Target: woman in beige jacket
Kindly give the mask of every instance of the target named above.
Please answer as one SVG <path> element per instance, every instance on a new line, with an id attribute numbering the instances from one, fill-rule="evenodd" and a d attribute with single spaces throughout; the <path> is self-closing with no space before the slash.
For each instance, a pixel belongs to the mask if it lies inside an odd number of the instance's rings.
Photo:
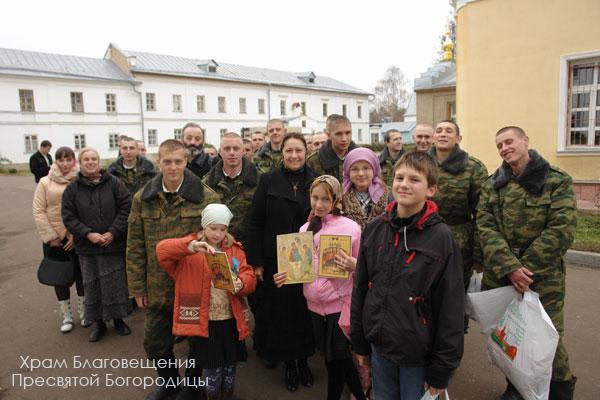
<path id="1" fill-rule="evenodd" d="M 78 258 L 73 249 L 73 238 L 63 224 L 61 213 L 61 202 L 64 190 L 77 176 L 77 166 L 74 151 L 68 147 L 60 147 L 55 154 L 55 162 L 51 167 L 49 174 L 40 180 L 36 189 L 33 200 L 33 215 L 38 232 L 43 242 L 43 250 L 44 256 L 50 255 L 51 250 L 54 254 L 67 252 L 74 260 L 76 289 L 78 296 L 77 308 L 81 325 L 85 327 L 91 324 L 85 320 L 84 293 L 81 271 Z M 73 328 L 73 317 L 70 302 L 70 286 L 55 286 L 55 292 L 59 302 L 62 321 L 60 329 L 63 333 L 70 332 Z"/>

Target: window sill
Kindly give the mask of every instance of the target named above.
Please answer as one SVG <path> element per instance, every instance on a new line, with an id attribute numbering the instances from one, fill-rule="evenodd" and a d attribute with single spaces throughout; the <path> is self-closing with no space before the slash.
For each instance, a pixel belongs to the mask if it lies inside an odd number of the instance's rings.
<path id="1" fill-rule="evenodd" d="M 568 156 L 600 156 L 600 147 L 596 148 L 570 148 L 557 151 L 557 155 L 560 156 L 570 157 Z"/>

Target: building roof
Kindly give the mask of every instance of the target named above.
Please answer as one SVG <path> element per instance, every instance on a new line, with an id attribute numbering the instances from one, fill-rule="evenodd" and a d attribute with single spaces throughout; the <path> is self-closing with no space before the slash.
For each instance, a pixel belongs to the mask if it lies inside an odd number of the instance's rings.
<path id="1" fill-rule="evenodd" d="M 116 64 L 109 60 L 98 58 L 93 58 L 56 54 L 29 51 L 13 49 L 0 48 L 0 73 L 6 74 L 32 76 L 55 77 L 74 79 L 101 80 L 126 81 L 132 81 L 132 78 L 118 68 Z"/>
<path id="2" fill-rule="evenodd" d="M 404 114 L 404 118 L 405 122 L 409 122 L 416 121 L 417 112 L 416 101 L 416 95 L 413 90 L 410 95 L 408 103 L 406 110 Z"/>
<path id="3" fill-rule="evenodd" d="M 123 52 L 130 61 L 130 70 L 133 72 L 171 75 L 231 81 L 277 85 L 308 89 L 350 93 L 352 94 L 369 95 L 370 93 L 325 76 L 315 75 L 312 71 L 304 72 L 289 72 L 257 67 L 252 67 L 218 62 L 216 72 L 210 72 L 205 68 L 201 68 L 210 60 L 189 58 L 136 51 L 124 50 Z"/>
<path id="4" fill-rule="evenodd" d="M 456 86 L 456 64 L 452 61 L 446 61 L 442 62 L 439 62 L 428 68 L 429 69 L 414 80 L 414 89 L 415 91 L 431 89 L 446 88 L 451 88 Z"/>

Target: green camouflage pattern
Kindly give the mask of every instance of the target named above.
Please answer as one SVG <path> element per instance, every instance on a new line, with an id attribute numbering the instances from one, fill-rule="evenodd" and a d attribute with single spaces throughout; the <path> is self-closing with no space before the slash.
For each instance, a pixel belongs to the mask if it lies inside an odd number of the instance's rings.
<path id="1" fill-rule="evenodd" d="M 132 196 L 143 187 L 157 174 L 152 163 L 148 160 L 142 160 L 139 156 L 137 165 L 133 168 L 129 169 L 124 168 L 119 162 L 115 162 L 109 166 L 108 171 L 123 182 L 131 194 Z M 139 165 L 144 161 L 144 166 Z"/>
<path id="2" fill-rule="evenodd" d="M 340 159 L 335 168 L 325 169 L 322 165 L 319 157 L 319 153 L 318 151 L 309 155 L 306 161 L 306 165 L 310 167 L 314 171 L 316 176 L 327 175 L 333 176 L 341 183 L 343 179 L 343 164 L 344 160 Z"/>
<path id="3" fill-rule="evenodd" d="M 473 264 L 481 264 L 482 257 L 479 242 L 476 238 L 476 223 L 477 207 L 480 196 L 481 188 L 488 176 L 488 172 L 484 164 L 473 156 L 469 156 L 465 169 L 457 174 L 453 174 L 441 168 L 438 162 L 438 191 L 432 200 L 439 206 L 439 213 L 451 230 L 454 238 L 461 250 L 463 265 L 465 289 L 467 288 L 472 272 Z"/>
<path id="4" fill-rule="evenodd" d="M 144 324 L 144 337 L 143 346 L 149 359 L 156 359 L 170 356 L 173 350 L 174 338 L 172 331 L 173 309 L 167 310 L 153 308 L 146 308 Z"/>
<path id="5" fill-rule="evenodd" d="M 155 249 L 158 242 L 163 239 L 181 237 L 195 231 L 201 230 L 201 212 L 207 204 L 219 202 L 219 198 L 213 190 L 204 185 L 204 197 L 200 203 L 193 203 L 178 195 L 169 204 L 162 190 L 158 192 L 158 196 L 148 201 L 142 201 L 141 195 L 145 191 L 138 191 L 133 197 L 131 210 L 128 221 L 128 232 L 126 260 L 129 290 L 130 296 L 148 296 L 148 307 L 173 311 L 173 282 L 166 272 L 160 267 L 157 261 Z"/>
<path id="6" fill-rule="evenodd" d="M 246 248 L 249 240 L 248 233 L 250 224 L 251 206 L 256 186 L 252 187 L 244 184 L 241 175 L 228 185 L 224 180 L 220 180 L 216 185 L 210 186 L 219 197 L 219 202 L 226 205 L 232 213 L 233 217 L 229 225 L 229 233 Z M 208 185 L 208 176 L 205 176 L 203 180 L 204 184 Z"/>
<path id="7" fill-rule="evenodd" d="M 478 209 L 477 222 L 478 231 L 483 253 L 484 274 L 482 284 L 487 290 L 512 284 L 506 275 L 524 266 L 533 272 L 533 284 L 529 287 L 540 295 L 540 300 L 551 319 L 561 338 L 554 360 L 552 380 L 563 381 L 572 379 L 567 353 L 562 342 L 562 336 L 564 332 L 563 311 L 565 292 L 565 266 L 563 258 L 573 241 L 576 227 L 576 200 L 570 176 L 561 170 L 551 166 L 540 197 L 529 193 L 512 177 L 504 187 L 494 191 L 491 179 L 487 180 L 483 187 Z"/>
<path id="8" fill-rule="evenodd" d="M 393 167 L 397 161 L 404 153 L 404 149 L 399 153 L 396 159 L 391 158 L 388 150 L 385 148 L 382 152 L 379 157 L 379 161 L 381 170 L 381 174 L 383 182 L 389 187 L 392 188 L 394 176 L 393 171 Z"/>
<path id="9" fill-rule="evenodd" d="M 261 174 L 272 170 L 282 165 L 282 152 L 278 151 L 272 150 L 269 143 L 268 148 L 262 148 L 254 154 L 252 161 Z"/>

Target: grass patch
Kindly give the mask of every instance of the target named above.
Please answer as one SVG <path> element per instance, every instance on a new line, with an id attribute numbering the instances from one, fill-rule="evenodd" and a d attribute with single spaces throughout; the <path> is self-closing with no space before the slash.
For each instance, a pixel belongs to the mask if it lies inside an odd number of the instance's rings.
<path id="1" fill-rule="evenodd" d="M 576 250 L 600 253 L 600 214 L 590 214 L 588 213 L 578 212 L 578 219 L 575 240 L 571 248 Z"/>

